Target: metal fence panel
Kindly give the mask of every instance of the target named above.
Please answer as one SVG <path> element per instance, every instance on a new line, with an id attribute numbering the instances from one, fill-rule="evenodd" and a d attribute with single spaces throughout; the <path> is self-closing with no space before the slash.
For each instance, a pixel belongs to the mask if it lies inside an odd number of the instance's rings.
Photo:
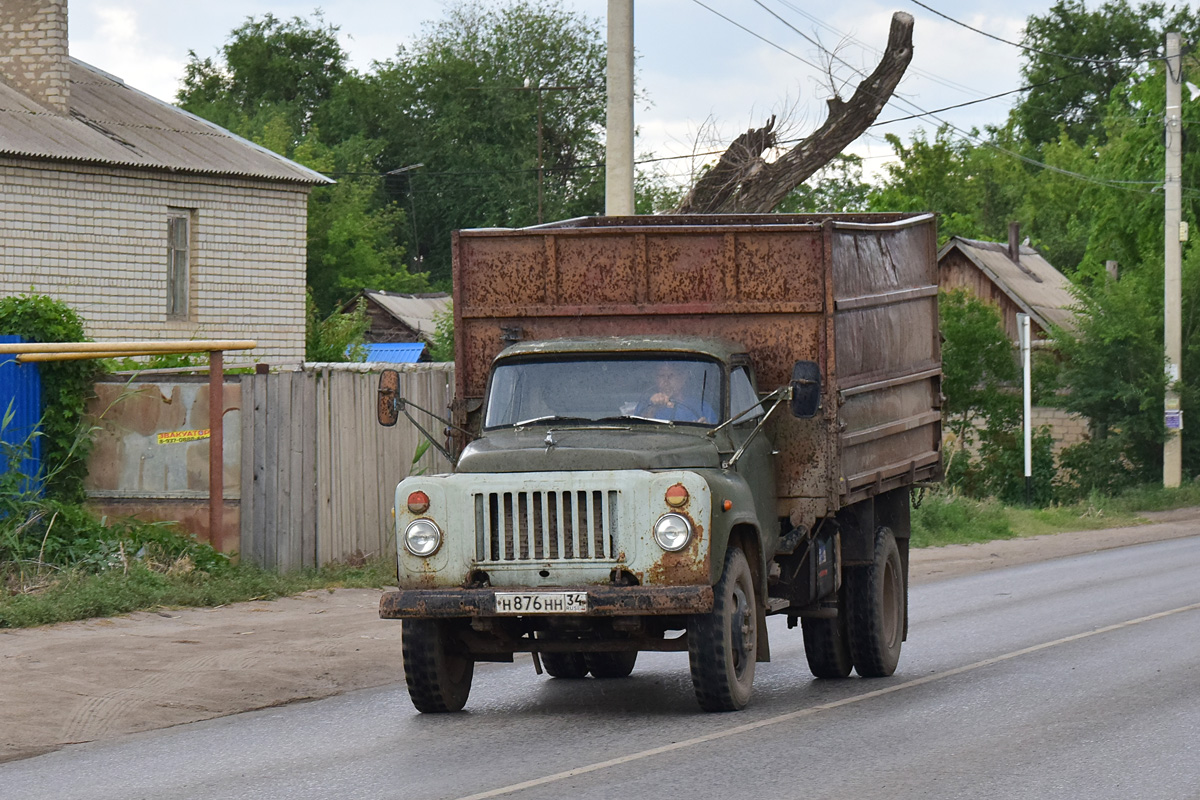
<path id="1" fill-rule="evenodd" d="M 41 382 L 37 363 L 19 364 L 13 354 L 0 354 L 0 440 L 4 445 L 0 454 L 0 472 L 10 468 L 10 448 L 19 448 L 23 451 L 18 470 L 28 478 L 37 478 L 41 467 L 41 445 L 40 436 L 35 435 L 42 415 Z M 1 335 L 0 343 L 7 344 L 23 343 L 24 338 L 13 335 Z"/>

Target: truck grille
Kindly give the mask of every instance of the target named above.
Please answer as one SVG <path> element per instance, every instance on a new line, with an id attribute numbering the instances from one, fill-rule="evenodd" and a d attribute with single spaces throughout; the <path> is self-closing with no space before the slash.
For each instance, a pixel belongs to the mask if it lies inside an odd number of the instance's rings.
<path id="1" fill-rule="evenodd" d="M 494 562 L 572 560 L 612 560 L 616 558 L 615 532 L 618 520 L 618 490 L 567 490 L 563 491 L 525 491 L 478 493 L 474 495 L 477 559 L 481 562 Z"/>

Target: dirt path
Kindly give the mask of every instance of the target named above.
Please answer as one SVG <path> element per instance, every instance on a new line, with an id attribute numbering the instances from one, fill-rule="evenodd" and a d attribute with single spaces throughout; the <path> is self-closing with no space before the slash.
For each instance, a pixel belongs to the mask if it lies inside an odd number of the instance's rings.
<path id="1" fill-rule="evenodd" d="M 0 631 L 0 762 L 32 756 L 67 744 L 96 740 L 401 681 L 399 623 L 377 619 L 378 590 L 341 590 L 311 592 L 275 601 L 243 603 L 211 609 L 168 610 L 29 629 Z M 914 585 L 996 568 L 1200 533 L 1200 508 L 1146 515 L 1149 525 L 914 551 L 911 568 Z"/>

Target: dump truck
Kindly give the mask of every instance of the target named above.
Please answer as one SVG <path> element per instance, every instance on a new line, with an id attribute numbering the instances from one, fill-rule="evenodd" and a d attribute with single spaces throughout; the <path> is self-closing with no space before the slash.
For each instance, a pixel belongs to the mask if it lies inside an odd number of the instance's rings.
<path id="1" fill-rule="evenodd" d="M 380 617 L 402 620 L 403 667 L 411 700 L 421 712 L 455 712 L 467 702 L 475 664 L 530 654 L 537 673 L 564 680 L 625 678 L 643 651 L 686 651 L 696 698 L 705 711 L 738 711 L 750 702 L 756 663 L 771 660 L 767 617 L 786 614 L 788 630 L 800 625 L 808 668 L 818 679 L 893 675 L 907 631 L 908 546 L 912 489 L 941 477 L 941 371 L 937 303 L 936 223 L 933 214 L 863 214 L 588 217 L 526 228 L 462 230 L 453 235 L 456 388 L 441 447 L 454 465 L 451 474 L 409 476 L 394 493 L 399 589 L 382 595 Z M 393 372 L 380 375 L 379 421 L 393 425 L 401 411 L 417 422 Z"/>

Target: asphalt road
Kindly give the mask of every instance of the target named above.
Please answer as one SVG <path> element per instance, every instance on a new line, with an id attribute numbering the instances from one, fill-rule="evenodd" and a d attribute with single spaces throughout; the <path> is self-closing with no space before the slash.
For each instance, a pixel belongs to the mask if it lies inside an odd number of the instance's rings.
<path id="1" fill-rule="evenodd" d="M 273 798 L 533 799 L 569 798 L 956 798 L 1200 798 L 1200 536 L 976 574 L 913 588 L 910 633 L 895 677 L 878 680 L 814 681 L 806 671 L 800 634 L 772 621 L 773 663 L 759 665 L 754 703 L 741 713 L 709 715 L 696 710 L 684 654 L 643 654 L 631 679 L 563 681 L 536 676 L 529 662 L 479 666 L 467 713 L 444 716 L 416 715 L 401 684 L 90 744 L 0 766 L 0 796 L 7 798 Z"/>

